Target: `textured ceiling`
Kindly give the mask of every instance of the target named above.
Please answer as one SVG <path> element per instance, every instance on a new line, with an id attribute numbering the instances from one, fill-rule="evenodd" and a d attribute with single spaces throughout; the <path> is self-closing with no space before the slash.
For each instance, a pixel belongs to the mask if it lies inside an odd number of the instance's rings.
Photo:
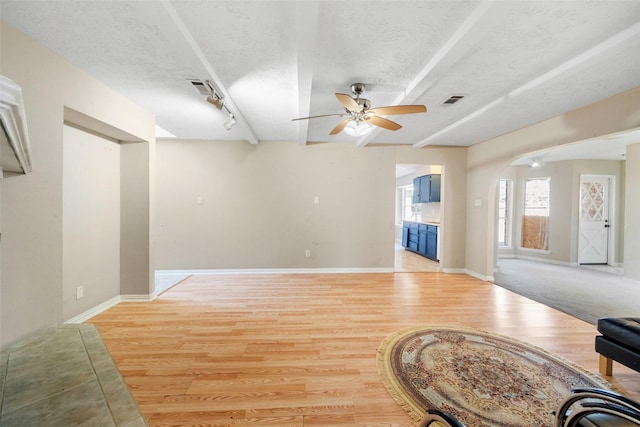
<path id="1" fill-rule="evenodd" d="M 180 138 L 220 140 L 323 142 L 347 142 L 363 145 L 388 144 L 468 146 L 640 86 L 640 0 L 570 1 L 210 1 L 179 0 L 137 1 L 1 1 L 0 17 L 129 98 L 156 114 L 158 125 Z M 292 118 L 344 112 L 333 93 L 348 93 L 351 82 L 365 82 L 372 105 L 425 104 L 428 113 L 390 117 L 404 127 L 398 131 L 378 130 L 360 140 L 342 133 L 328 136 L 340 117 L 327 117 L 293 123 Z M 190 79 L 212 80 L 226 97 L 226 104 L 239 122 L 231 131 L 225 130 L 226 112 L 217 110 L 189 84 Z M 466 97 L 453 106 L 442 106 L 442 102 L 455 93 Z"/>

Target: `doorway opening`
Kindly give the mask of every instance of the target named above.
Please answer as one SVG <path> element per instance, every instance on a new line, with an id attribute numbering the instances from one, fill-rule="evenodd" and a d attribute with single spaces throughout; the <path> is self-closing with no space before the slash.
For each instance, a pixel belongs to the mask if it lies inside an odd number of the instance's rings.
<path id="1" fill-rule="evenodd" d="M 609 265 L 615 247 L 614 242 L 615 233 L 612 233 L 612 223 L 609 219 L 613 217 L 615 204 L 612 198 L 615 193 L 615 177 L 607 175 L 593 175 L 581 174 L 580 179 L 580 204 L 578 246 L 578 265 Z"/>
<path id="2" fill-rule="evenodd" d="M 395 240 L 394 245 L 395 257 L 394 272 L 441 272 L 440 257 L 440 248 L 442 236 L 441 217 L 441 211 L 444 199 L 443 188 L 443 167 L 439 165 L 409 164 L 396 164 L 396 171 Z M 426 248 L 427 244 L 417 237 L 414 245 L 418 245 L 418 250 L 407 250 L 403 244 L 403 225 L 407 223 L 430 225 L 429 229 L 431 238 L 437 233 L 435 240 L 431 239 L 431 252 L 435 252 L 435 256 L 431 255 L 435 260 L 427 258 L 419 249 L 421 242 Z M 439 179 L 437 198 L 432 199 L 437 201 L 427 202 L 420 200 L 416 192 L 421 190 L 414 185 L 416 179 L 428 175 L 437 175 Z M 435 242 L 435 249 L 432 248 Z"/>

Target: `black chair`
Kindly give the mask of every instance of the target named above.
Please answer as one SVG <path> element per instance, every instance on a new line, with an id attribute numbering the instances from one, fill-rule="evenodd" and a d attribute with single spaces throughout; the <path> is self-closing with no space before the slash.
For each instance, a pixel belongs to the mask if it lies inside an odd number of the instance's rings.
<path id="1" fill-rule="evenodd" d="M 572 394 L 563 400 L 555 416 L 554 427 L 627 427 L 640 426 L 640 403 L 634 401 L 615 392 L 599 389 L 585 388 L 573 390 Z M 430 408 L 418 427 L 465 427 L 465 425 L 447 412 Z"/>
<path id="2" fill-rule="evenodd" d="M 595 351 L 600 354 L 600 371 L 602 375 L 608 376 L 612 376 L 612 362 L 615 361 L 639 372 L 640 372 L 640 318 L 600 318 L 597 322 L 597 328 L 601 335 L 595 337 Z"/>
<path id="3" fill-rule="evenodd" d="M 419 425 L 419 427 L 465 427 L 465 425 L 459 421 L 452 415 L 447 412 L 434 409 L 428 409 L 426 416 L 422 420 Z"/>
<path id="4" fill-rule="evenodd" d="M 573 394 L 564 400 L 556 414 L 555 427 L 623 427 L 640 426 L 640 404 L 615 392 L 599 389 L 588 388 L 573 390 Z"/>

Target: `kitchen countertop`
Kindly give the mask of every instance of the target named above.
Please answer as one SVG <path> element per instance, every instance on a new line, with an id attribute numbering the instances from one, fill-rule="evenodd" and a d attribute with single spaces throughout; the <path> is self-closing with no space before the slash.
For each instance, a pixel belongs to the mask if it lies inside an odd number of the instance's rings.
<path id="1" fill-rule="evenodd" d="M 438 226 L 438 227 L 440 226 L 440 222 L 431 221 L 413 220 L 404 220 L 404 222 L 411 222 L 420 224 L 424 224 Z"/>

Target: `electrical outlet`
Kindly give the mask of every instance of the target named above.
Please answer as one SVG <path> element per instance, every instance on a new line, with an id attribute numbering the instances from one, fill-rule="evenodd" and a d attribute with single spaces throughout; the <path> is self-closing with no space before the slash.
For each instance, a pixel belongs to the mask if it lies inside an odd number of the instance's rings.
<path id="1" fill-rule="evenodd" d="M 80 286 L 76 288 L 76 300 L 82 299 L 83 297 L 83 286 Z"/>
<path id="2" fill-rule="evenodd" d="M 308 248 L 305 252 L 305 257 L 311 257 L 311 252 Z"/>

